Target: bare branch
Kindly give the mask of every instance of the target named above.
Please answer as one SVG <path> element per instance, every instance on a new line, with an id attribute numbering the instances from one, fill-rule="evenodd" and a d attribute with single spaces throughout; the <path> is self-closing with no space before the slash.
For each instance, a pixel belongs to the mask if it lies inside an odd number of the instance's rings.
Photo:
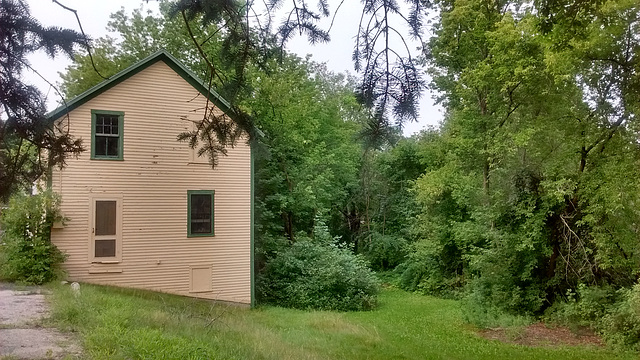
<path id="1" fill-rule="evenodd" d="M 88 38 L 85 33 L 82 26 L 81 21 L 78 15 L 76 10 L 66 6 L 62 4 L 56 0 L 51 0 L 64 9 L 73 13 L 75 16 L 81 32 L 85 40 L 84 43 L 94 70 L 101 78 L 105 80 L 109 78 L 103 76 L 98 70 L 96 66 L 91 52 L 91 48 L 89 44 Z"/>

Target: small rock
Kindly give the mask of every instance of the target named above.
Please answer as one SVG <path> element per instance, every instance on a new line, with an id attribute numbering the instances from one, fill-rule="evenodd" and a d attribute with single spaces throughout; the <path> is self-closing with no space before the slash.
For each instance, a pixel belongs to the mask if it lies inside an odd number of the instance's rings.
<path id="1" fill-rule="evenodd" d="M 80 284 L 76 282 L 72 282 L 70 286 L 72 290 L 73 291 L 75 296 L 78 296 L 80 292 Z"/>
<path id="2" fill-rule="evenodd" d="M 69 283 L 68 281 L 61 281 L 61 285 L 65 285 Z"/>

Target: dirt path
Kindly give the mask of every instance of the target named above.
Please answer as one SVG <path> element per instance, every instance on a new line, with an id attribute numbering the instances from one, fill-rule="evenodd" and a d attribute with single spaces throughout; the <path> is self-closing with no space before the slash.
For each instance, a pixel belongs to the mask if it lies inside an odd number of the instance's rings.
<path id="1" fill-rule="evenodd" d="M 575 346 L 603 346 L 602 340 L 590 330 L 584 329 L 577 333 L 572 332 L 568 328 L 560 326 L 550 327 L 542 323 L 535 323 L 514 332 L 510 329 L 499 328 L 495 329 L 485 329 L 477 332 L 482 336 L 488 339 L 501 341 L 505 343 L 511 343 L 528 346 L 558 346 L 562 345 Z"/>
<path id="2" fill-rule="evenodd" d="M 71 359 L 80 357 L 80 347 L 67 336 L 52 328 L 44 328 L 42 320 L 48 315 L 48 309 L 43 292 L 39 287 L 16 287 L 10 284 L 0 283 L 0 359 Z"/>

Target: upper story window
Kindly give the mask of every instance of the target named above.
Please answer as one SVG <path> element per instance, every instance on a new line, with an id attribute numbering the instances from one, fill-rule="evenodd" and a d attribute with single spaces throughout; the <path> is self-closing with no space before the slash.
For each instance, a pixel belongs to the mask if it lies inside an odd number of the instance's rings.
<path id="1" fill-rule="evenodd" d="M 124 112 L 99 110 L 92 110 L 92 136 L 91 159 L 104 159 L 123 160 L 123 132 Z"/>

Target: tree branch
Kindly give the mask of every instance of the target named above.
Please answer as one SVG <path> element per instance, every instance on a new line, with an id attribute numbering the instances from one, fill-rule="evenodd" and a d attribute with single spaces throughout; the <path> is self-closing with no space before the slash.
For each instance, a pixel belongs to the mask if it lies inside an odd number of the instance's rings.
<path id="1" fill-rule="evenodd" d="M 76 18 L 81 32 L 84 38 L 84 43 L 94 70 L 103 80 L 109 79 L 103 76 L 98 70 L 92 57 L 91 50 L 88 39 L 84 31 L 79 17 L 76 10 L 66 6 L 62 4 L 56 0 L 51 1 L 55 3 L 64 9 L 73 13 Z"/>

